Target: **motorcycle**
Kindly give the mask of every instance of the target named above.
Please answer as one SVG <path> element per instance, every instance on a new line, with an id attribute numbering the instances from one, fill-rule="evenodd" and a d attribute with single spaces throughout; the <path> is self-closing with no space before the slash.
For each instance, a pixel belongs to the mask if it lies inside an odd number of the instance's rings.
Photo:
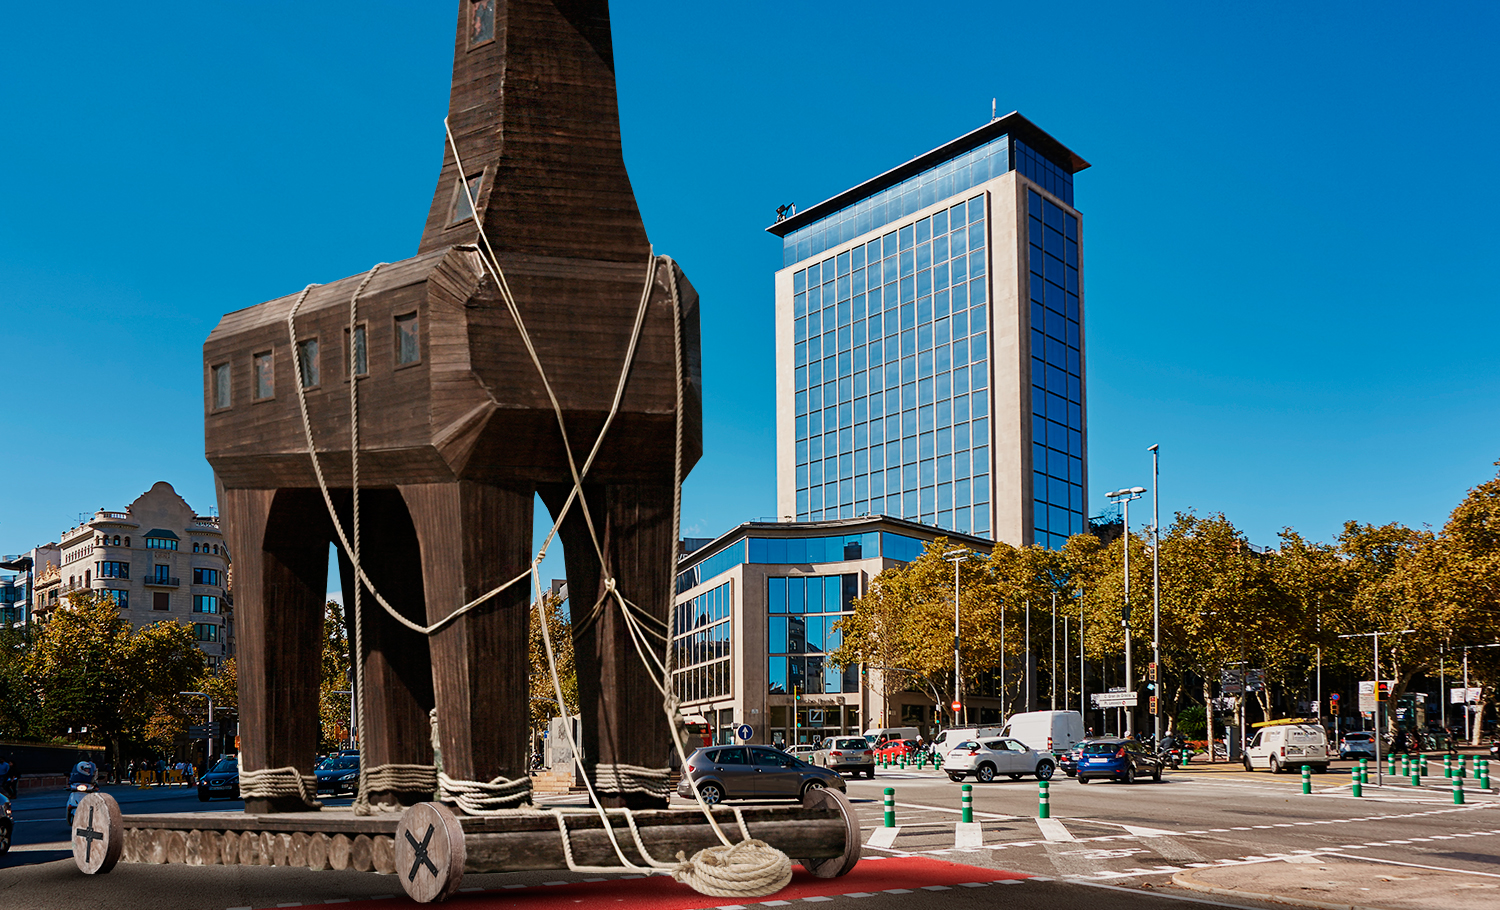
<path id="1" fill-rule="evenodd" d="M 17 798 L 19 776 L 14 771 L 12 762 L 0 760 L 0 794 L 13 800 Z"/>
<path id="2" fill-rule="evenodd" d="M 69 824 L 73 821 L 75 811 L 79 804 L 86 795 L 98 791 L 97 781 L 98 769 L 93 762 L 83 761 L 76 764 L 70 774 L 68 787 L 69 795 L 66 808 L 66 817 Z"/>

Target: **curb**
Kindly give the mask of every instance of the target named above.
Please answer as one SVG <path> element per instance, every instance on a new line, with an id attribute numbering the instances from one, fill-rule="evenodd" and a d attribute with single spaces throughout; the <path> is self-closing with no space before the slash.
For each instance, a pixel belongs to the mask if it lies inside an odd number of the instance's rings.
<path id="1" fill-rule="evenodd" d="M 1322 901 L 1258 892 L 1245 891 L 1218 887 L 1194 880 L 1188 871 L 1176 873 L 1172 876 L 1172 883 L 1189 890 L 1221 896 L 1263 901 L 1324 910 L 1389 910 L 1389 908 L 1382 908 L 1366 905 Z"/>

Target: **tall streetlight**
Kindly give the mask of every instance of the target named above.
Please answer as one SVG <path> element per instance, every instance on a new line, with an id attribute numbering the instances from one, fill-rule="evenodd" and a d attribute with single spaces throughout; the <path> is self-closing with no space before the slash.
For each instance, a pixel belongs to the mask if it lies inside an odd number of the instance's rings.
<path id="1" fill-rule="evenodd" d="M 960 563 L 968 559 L 972 552 L 964 549 L 955 549 L 945 553 L 943 559 L 953 562 L 955 568 L 954 583 L 954 684 L 953 706 L 954 725 L 958 727 L 961 723 L 959 712 L 962 702 L 960 696 L 961 670 L 960 659 L 960 603 L 959 599 L 960 589 Z"/>
<path id="2" fill-rule="evenodd" d="M 1161 740 L 1160 694 L 1164 680 L 1164 676 L 1160 654 L 1160 643 L 1159 528 L 1159 444 L 1154 444 L 1147 449 L 1152 453 L 1153 499 L 1153 660 L 1156 671 L 1154 694 L 1158 696 L 1157 701 L 1158 708 L 1153 712 L 1153 743 L 1159 747 Z"/>
<path id="3" fill-rule="evenodd" d="M 1146 491 L 1144 487 L 1133 487 L 1106 493 L 1107 498 L 1122 506 L 1124 523 L 1122 539 L 1124 550 L 1124 601 L 1121 624 L 1124 629 L 1125 647 L 1125 691 L 1133 692 L 1132 654 L 1132 638 L 1129 623 L 1130 613 L 1129 534 L 1128 503 L 1141 497 Z M 1125 710 L 1126 729 L 1125 736 L 1133 736 L 1134 732 L 1133 718 L 1134 710 Z"/>
<path id="4" fill-rule="evenodd" d="M 1380 727 L 1380 679 L 1378 667 L 1378 649 L 1379 637 L 1383 634 L 1394 634 L 1399 635 L 1412 634 L 1417 630 L 1408 629 L 1389 632 L 1379 631 L 1345 634 L 1338 636 L 1342 639 L 1361 637 L 1373 637 L 1373 664 L 1374 676 L 1372 685 L 1375 699 L 1374 708 L 1374 734 L 1373 738 L 1377 776 L 1377 787 L 1383 786 L 1383 774 L 1380 762 L 1380 747 L 1382 733 Z"/>

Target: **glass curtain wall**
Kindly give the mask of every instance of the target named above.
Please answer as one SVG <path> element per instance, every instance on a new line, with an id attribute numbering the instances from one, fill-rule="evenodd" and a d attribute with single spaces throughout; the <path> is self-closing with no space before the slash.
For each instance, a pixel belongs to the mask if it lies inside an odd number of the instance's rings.
<path id="1" fill-rule="evenodd" d="M 1052 548 L 1060 547 L 1069 535 L 1084 531 L 1083 470 L 1083 440 L 1078 225 L 1077 218 L 1036 192 L 1028 189 L 1029 275 L 1031 318 L 1031 354 L 1034 526 L 1034 542 Z"/>
<path id="2" fill-rule="evenodd" d="M 859 693 L 860 669 L 854 665 L 839 671 L 825 656 L 839 646 L 842 636 L 833 626 L 853 611 L 852 601 L 858 596 L 858 574 L 772 577 L 767 579 L 768 645 L 768 687 L 771 694 Z"/>
<path id="3" fill-rule="evenodd" d="M 985 196 L 980 194 L 794 273 L 794 362 L 797 519 L 820 520 L 884 513 L 963 533 L 990 534 L 989 353 Z"/>
<path id="4" fill-rule="evenodd" d="M 731 629 L 732 599 L 731 584 L 727 582 L 676 606 L 673 623 L 674 668 L 673 673 L 674 690 L 682 702 L 730 696 L 731 691 Z"/>

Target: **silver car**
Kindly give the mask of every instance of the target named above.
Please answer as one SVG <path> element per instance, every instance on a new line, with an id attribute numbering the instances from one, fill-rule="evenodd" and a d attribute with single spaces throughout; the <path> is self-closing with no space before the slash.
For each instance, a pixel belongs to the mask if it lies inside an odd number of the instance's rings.
<path id="1" fill-rule="evenodd" d="M 834 770 L 851 772 L 856 775 L 862 773 L 873 779 L 875 771 L 875 754 L 868 741 L 863 736 L 848 736 L 846 737 L 832 737 L 824 743 L 823 747 L 813 753 L 812 760 L 814 764 Z"/>
<path id="2" fill-rule="evenodd" d="M 697 783 L 698 792 L 706 803 L 712 805 L 727 799 L 802 799 L 809 790 L 826 787 L 846 791 L 845 781 L 837 772 L 817 767 L 769 746 L 724 745 L 699 748 L 690 755 L 677 791 L 679 796 L 693 799 L 691 780 Z"/>

